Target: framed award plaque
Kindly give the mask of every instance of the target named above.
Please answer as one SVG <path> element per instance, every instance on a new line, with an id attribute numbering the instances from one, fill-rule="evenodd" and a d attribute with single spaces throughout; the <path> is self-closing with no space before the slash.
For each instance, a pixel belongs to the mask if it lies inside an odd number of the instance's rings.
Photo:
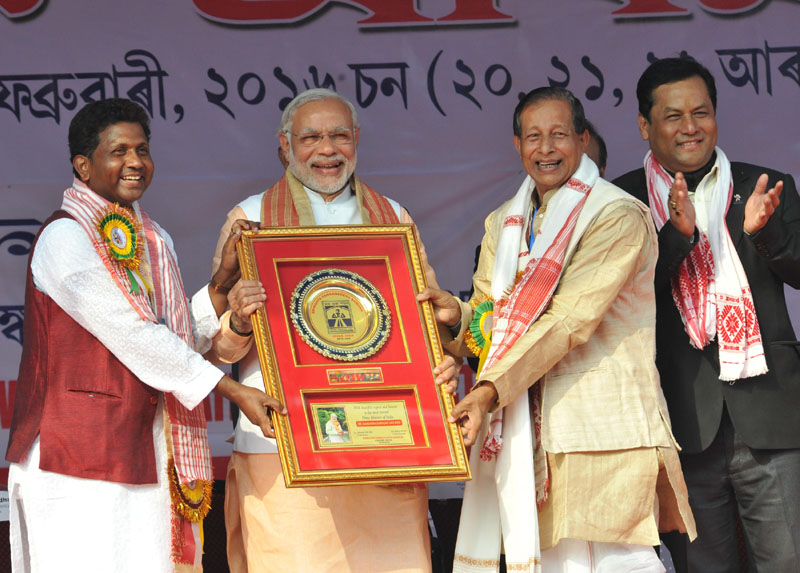
<path id="1" fill-rule="evenodd" d="M 414 226 L 400 224 L 383 226 L 287 227 L 245 232 L 237 247 L 244 279 L 259 279 L 268 294 L 265 304 L 253 317 L 254 334 L 267 393 L 284 403 L 289 415 L 271 414 L 287 488 L 362 483 L 395 483 L 429 481 L 457 481 L 470 479 L 470 470 L 459 427 L 446 421 L 453 404 L 452 397 L 434 384 L 433 367 L 444 359 L 431 304 L 417 302 L 415 297 L 426 285 Z"/>

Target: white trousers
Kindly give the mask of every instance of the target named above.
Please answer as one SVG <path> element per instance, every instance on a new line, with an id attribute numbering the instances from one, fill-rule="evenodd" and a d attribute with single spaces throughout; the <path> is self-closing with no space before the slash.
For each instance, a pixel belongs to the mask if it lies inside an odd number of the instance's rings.
<path id="1" fill-rule="evenodd" d="M 160 407 L 153 426 L 159 483 L 151 485 L 129 485 L 75 477 L 39 470 L 40 449 L 38 437 L 22 463 L 10 465 L 9 474 L 10 532 L 12 572 L 17 573 L 162 573 L 171 572 L 170 501 L 166 473 L 166 446 Z"/>
<path id="2" fill-rule="evenodd" d="M 562 539 L 556 546 L 542 552 L 542 573 L 664 573 L 665 569 L 652 546 L 615 543 L 587 542 L 583 540 L 569 539 Z"/>

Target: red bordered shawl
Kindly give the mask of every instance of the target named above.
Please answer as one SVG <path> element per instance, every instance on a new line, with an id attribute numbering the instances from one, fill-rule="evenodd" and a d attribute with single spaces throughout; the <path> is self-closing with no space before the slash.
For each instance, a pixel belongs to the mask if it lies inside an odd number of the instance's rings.
<path id="1" fill-rule="evenodd" d="M 302 185 L 291 172 L 287 170 L 283 177 L 274 185 L 263 194 L 261 212 L 261 222 L 272 227 L 297 226 L 315 223 L 302 221 L 298 209 L 298 205 L 303 205 L 308 208 L 302 210 L 310 213 L 311 209 L 308 198 Z M 354 174 L 352 178 L 352 185 L 354 189 L 364 224 L 397 224 L 399 220 L 390 202 L 384 197 L 359 180 Z"/>
<path id="2" fill-rule="evenodd" d="M 671 277 L 672 296 L 692 345 L 697 348 L 705 348 L 716 336 L 718 344 L 721 380 L 733 381 L 766 373 L 767 367 L 760 331 L 748 279 L 732 241 L 725 220 L 733 192 L 730 163 L 722 150 L 716 147 L 717 158 L 712 179 L 704 178 L 695 191 L 696 224 L 700 231 L 698 243 L 680 265 L 677 274 Z M 649 151 L 644 160 L 649 202 L 656 227 L 660 230 L 669 219 L 667 207 L 669 192 L 674 180 Z"/>

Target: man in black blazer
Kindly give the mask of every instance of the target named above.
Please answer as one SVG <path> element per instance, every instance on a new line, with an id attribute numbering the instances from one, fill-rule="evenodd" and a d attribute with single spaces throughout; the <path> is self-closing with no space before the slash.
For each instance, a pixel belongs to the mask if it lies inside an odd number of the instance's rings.
<path id="1" fill-rule="evenodd" d="M 711 72 L 691 58 L 668 58 L 651 64 L 638 81 L 639 128 L 650 147 L 645 169 L 634 170 L 613 182 L 650 206 L 659 231 L 659 258 L 656 272 L 657 322 L 657 363 L 677 442 L 682 446 L 681 460 L 698 528 L 698 539 L 690 545 L 684 536 L 665 539 L 679 571 L 739 571 L 736 530 L 737 510 L 741 519 L 752 569 L 770 572 L 800 571 L 800 344 L 796 340 L 784 298 L 784 283 L 800 288 L 800 203 L 792 176 L 749 164 L 728 161 L 717 147 L 716 90 Z M 690 265 L 702 269 L 702 261 L 710 261 L 705 277 L 717 286 L 743 275 L 741 312 L 716 321 L 728 301 L 710 289 L 711 306 L 696 297 L 704 278 L 692 283 Z M 717 331 L 693 347 L 677 303 L 691 319 L 693 299 L 697 308 L 707 308 Z M 736 327 L 746 323 L 749 333 L 745 343 Z M 717 250 L 707 236 L 722 237 Z M 745 352 L 727 351 L 739 343 Z"/>

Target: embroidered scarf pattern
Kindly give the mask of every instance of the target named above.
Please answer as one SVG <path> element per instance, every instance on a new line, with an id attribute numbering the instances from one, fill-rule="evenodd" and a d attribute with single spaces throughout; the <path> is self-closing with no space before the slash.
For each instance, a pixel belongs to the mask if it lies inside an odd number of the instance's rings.
<path id="1" fill-rule="evenodd" d="M 730 382 L 766 373 L 767 366 L 757 317 L 748 280 L 725 223 L 725 219 L 733 192 L 730 163 L 722 150 L 716 147 L 717 160 L 712 172 L 699 184 L 695 193 L 695 210 L 703 209 L 708 205 L 707 216 L 697 216 L 696 223 L 699 231 L 699 241 L 680 265 L 677 274 L 671 278 L 672 296 L 683 322 L 691 344 L 696 348 L 705 348 L 716 336 L 719 350 L 720 379 Z M 667 207 L 669 191 L 675 179 L 647 152 L 644 162 L 649 202 L 656 226 L 659 232 L 669 219 Z M 716 172 L 715 181 L 707 179 Z"/>

